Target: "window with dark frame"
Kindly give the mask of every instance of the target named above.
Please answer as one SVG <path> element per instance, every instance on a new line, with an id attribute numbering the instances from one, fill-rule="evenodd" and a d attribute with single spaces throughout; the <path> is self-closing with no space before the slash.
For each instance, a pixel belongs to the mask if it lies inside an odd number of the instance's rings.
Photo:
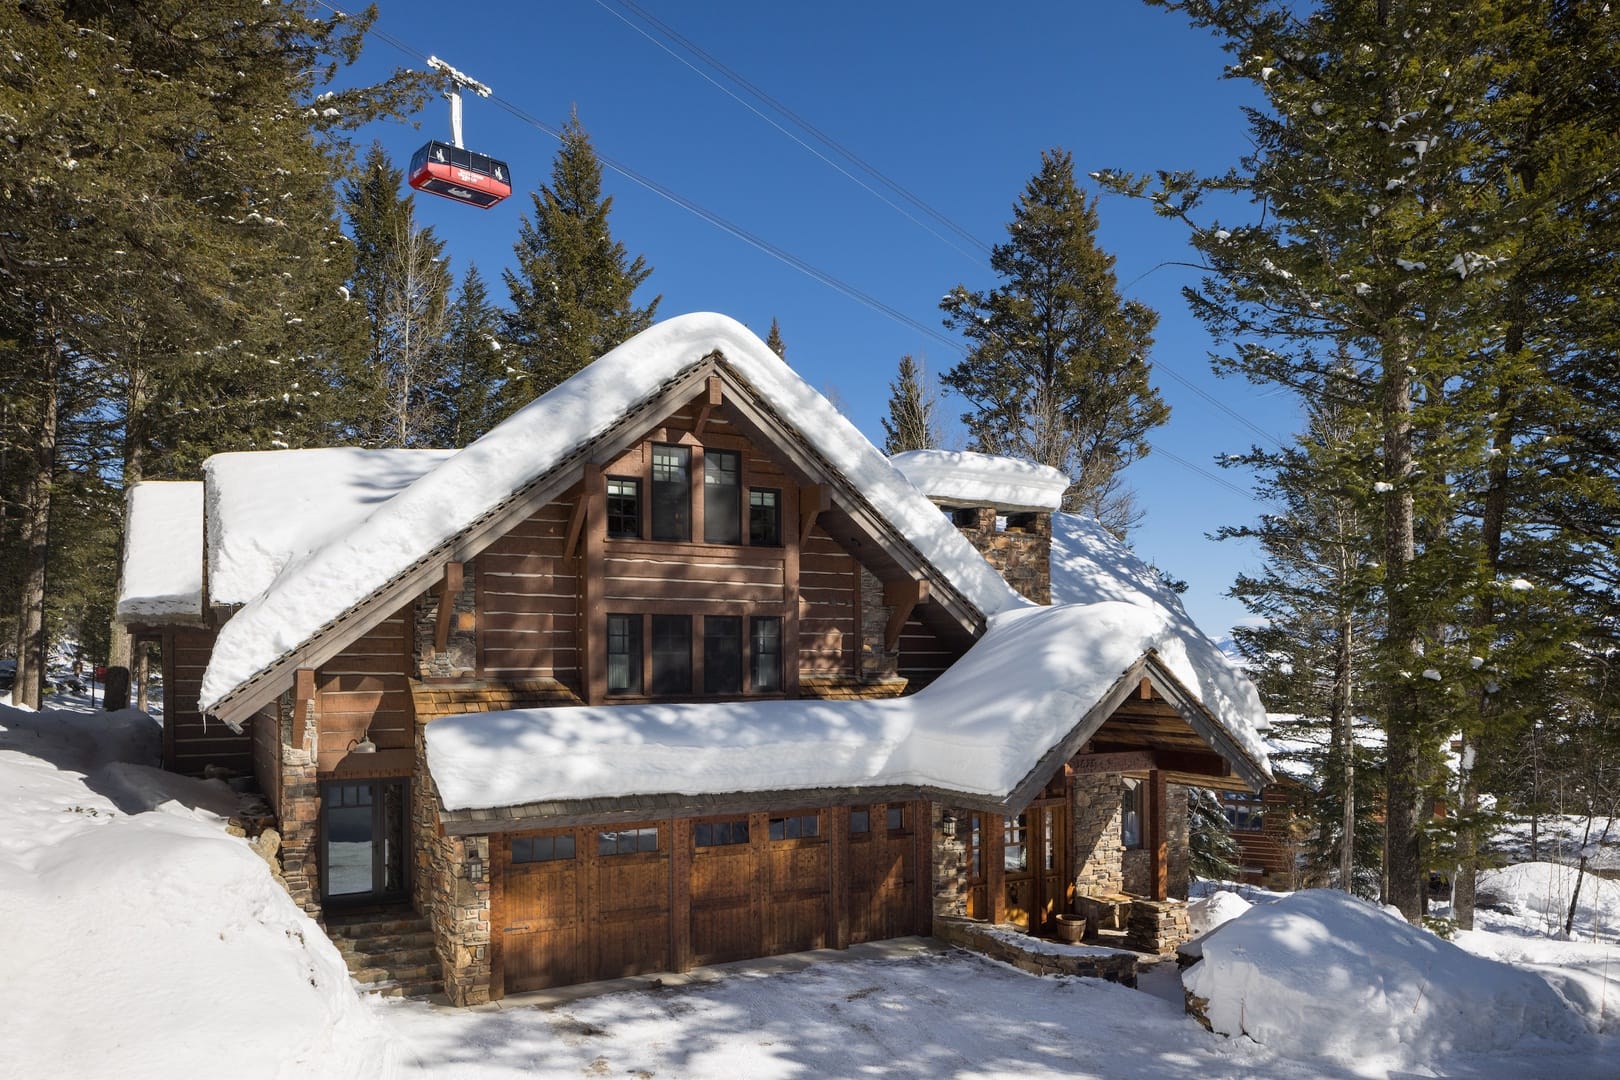
<path id="1" fill-rule="evenodd" d="M 690 694 L 692 690 L 692 642 L 691 617 L 684 615 L 656 615 L 651 616 L 651 694 L 661 696 Z"/>
<path id="2" fill-rule="evenodd" d="M 1146 800 L 1144 785 L 1134 780 L 1127 780 L 1121 797 L 1121 845 L 1128 849 L 1141 849 L 1145 842 L 1144 831 L 1142 826 Z"/>
<path id="3" fill-rule="evenodd" d="M 654 444 L 652 448 L 651 484 L 652 536 L 653 540 L 682 542 L 691 540 L 690 515 L 690 448 L 678 446 Z"/>
<path id="4" fill-rule="evenodd" d="M 610 856 L 654 852 L 658 851 L 658 831 L 656 827 L 646 827 L 633 829 L 605 830 L 598 833 L 598 856 Z"/>
<path id="5" fill-rule="evenodd" d="M 738 616 L 709 615 L 704 617 L 703 647 L 704 663 L 704 693 L 714 695 L 742 693 L 742 618 Z"/>
<path id="6" fill-rule="evenodd" d="M 748 819 L 743 818 L 735 820 L 718 822 L 702 822 L 694 825 L 694 846 L 699 848 L 737 845 L 749 843 L 749 834 Z"/>
<path id="7" fill-rule="evenodd" d="M 781 535 L 780 492 L 773 489 L 751 489 L 749 493 L 749 544 L 753 546 L 781 546 Z"/>
<path id="8" fill-rule="evenodd" d="M 1222 791 L 1221 796 L 1224 812 L 1231 830 L 1237 832 L 1261 832 L 1264 826 L 1263 799 L 1261 795 L 1247 791 Z"/>
<path id="9" fill-rule="evenodd" d="M 870 811 L 866 809 L 856 809 L 851 811 L 849 828 L 851 834 L 868 834 L 870 830 Z"/>
<path id="10" fill-rule="evenodd" d="M 612 694 L 638 694 L 642 692 L 642 615 L 608 614 L 607 619 L 607 693 Z"/>
<path id="11" fill-rule="evenodd" d="M 641 538 L 640 481 L 633 478 L 609 477 L 606 481 L 606 497 L 607 535 L 612 538 Z"/>
<path id="12" fill-rule="evenodd" d="M 904 808 L 900 806 L 888 806 L 886 812 L 886 829 L 891 832 L 900 832 L 905 830 L 905 821 Z"/>
<path id="13" fill-rule="evenodd" d="M 815 814 L 772 817 L 769 822 L 769 836 L 771 840 L 786 840 L 815 838 L 819 836 L 819 816 Z"/>
<path id="14" fill-rule="evenodd" d="M 571 834 L 554 836 L 530 837 L 514 837 L 511 842 L 511 861 L 515 864 L 568 860 L 575 858 L 575 837 Z"/>
<path id="15" fill-rule="evenodd" d="M 704 453 L 704 542 L 714 544 L 741 544 L 741 455 L 736 452 L 710 449 Z"/>
<path id="16" fill-rule="evenodd" d="M 762 616 L 751 618 L 751 688 L 754 693 L 776 693 L 783 689 L 782 668 L 782 632 L 783 620 L 779 617 Z"/>

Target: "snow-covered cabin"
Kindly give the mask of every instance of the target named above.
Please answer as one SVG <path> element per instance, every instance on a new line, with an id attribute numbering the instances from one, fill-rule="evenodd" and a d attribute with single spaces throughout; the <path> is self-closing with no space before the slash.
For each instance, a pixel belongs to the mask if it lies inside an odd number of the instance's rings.
<path id="1" fill-rule="evenodd" d="M 1009 460 L 930 452 L 889 463 L 844 417 L 740 323 L 702 313 L 671 319 L 630 340 L 461 451 L 312 450 L 216 455 L 197 484 L 139 484 L 132 490 L 121 616 L 137 636 L 160 643 L 168 692 L 167 764 L 188 773 L 213 763 L 254 775 L 276 814 L 282 876 L 297 899 L 341 935 L 364 937 L 359 908 L 382 911 L 395 938 L 411 918 L 431 929 L 447 994 L 464 1005 L 531 988 L 921 933 L 943 920 L 983 919 L 1043 934 L 1090 898 L 1162 901 L 1185 889 L 1185 785 L 1256 789 L 1269 778 L 1257 695 L 1146 568 L 1090 521 L 1058 513 L 1062 475 Z"/>

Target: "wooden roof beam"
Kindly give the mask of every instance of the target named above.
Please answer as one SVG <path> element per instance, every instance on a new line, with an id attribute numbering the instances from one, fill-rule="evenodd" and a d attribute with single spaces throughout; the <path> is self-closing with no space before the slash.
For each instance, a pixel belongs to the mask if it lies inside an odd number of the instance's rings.
<path id="1" fill-rule="evenodd" d="M 890 653 L 897 649 L 901 632 L 917 606 L 929 598 L 929 583 L 922 579 L 905 579 L 884 584 L 884 604 L 893 609 L 885 630 L 885 647 Z"/>
<path id="2" fill-rule="evenodd" d="M 455 599 L 462 589 L 464 580 L 464 562 L 450 561 L 445 564 L 444 575 L 436 591 L 438 595 L 438 603 L 434 639 L 434 653 L 443 653 L 446 649 L 453 616 Z"/>
<path id="3" fill-rule="evenodd" d="M 831 493 L 826 486 L 821 484 L 803 485 L 799 490 L 799 545 L 801 549 L 805 546 L 821 512 L 832 509 Z"/>
<path id="4" fill-rule="evenodd" d="M 706 381 L 706 392 L 693 431 L 694 436 L 701 436 L 704 432 L 708 420 L 712 411 L 723 403 L 722 381 L 717 374 L 711 374 Z"/>

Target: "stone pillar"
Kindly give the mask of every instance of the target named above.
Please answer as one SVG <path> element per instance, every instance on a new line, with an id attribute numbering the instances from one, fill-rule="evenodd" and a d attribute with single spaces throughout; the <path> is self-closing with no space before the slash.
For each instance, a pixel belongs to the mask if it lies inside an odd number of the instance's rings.
<path id="1" fill-rule="evenodd" d="M 859 572 L 860 620 L 861 636 L 860 675 L 862 683 L 886 683 L 901 679 L 898 673 L 899 652 L 886 649 L 885 635 L 892 608 L 883 602 L 884 590 L 881 581 L 863 565 Z"/>
<path id="2" fill-rule="evenodd" d="M 1166 786 L 1167 803 L 1165 808 L 1166 838 L 1168 853 L 1168 891 L 1170 897 L 1183 900 L 1187 899 L 1190 875 L 1190 841 L 1189 790 L 1186 786 L 1170 784 Z"/>
<path id="3" fill-rule="evenodd" d="M 944 830 L 943 820 L 946 814 L 954 814 L 958 830 L 967 828 L 968 813 L 955 811 L 938 803 L 929 803 L 932 825 L 932 855 L 933 911 L 936 919 L 966 916 L 969 884 L 967 850 L 959 831 L 957 836 L 947 837 Z"/>
<path id="4" fill-rule="evenodd" d="M 416 848 L 413 890 L 416 909 L 430 919 L 447 997 L 457 1007 L 490 1002 L 492 978 L 490 942 L 492 912 L 490 872 L 491 840 L 488 836 L 448 836 L 443 833 L 436 788 L 426 768 L 423 741 L 426 721 L 417 722 L 417 751 L 412 788 L 412 822 Z"/>
<path id="5" fill-rule="evenodd" d="M 1132 902 L 1127 925 L 1127 944 L 1133 949 L 1162 955 L 1174 952 L 1178 946 L 1191 938 L 1189 913 L 1185 902 L 1173 900 L 1158 901 L 1138 900 Z"/>
<path id="6" fill-rule="evenodd" d="M 299 706 L 290 692 L 278 698 L 276 718 L 280 726 L 280 790 L 278 804 L 281 831 L 280 858 L 281 872 L 289 894 L 307 913 L 317 918 L 321 915 L 318 855 L 320 802 L 316 758 L 317 724 L 304 724 L 304 739 L 300 745 L 293 746 L 294 712 Z"/>

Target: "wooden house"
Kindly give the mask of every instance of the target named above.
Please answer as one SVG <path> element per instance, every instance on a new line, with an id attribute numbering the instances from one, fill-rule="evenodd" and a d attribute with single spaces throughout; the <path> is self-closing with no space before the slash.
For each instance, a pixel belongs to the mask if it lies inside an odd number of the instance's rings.
<path id="1" fill-rule="evenodd" d="M 199 484 L 140 484 L 132 490 L 121 616 L 135 635 L 159 644 L 168 694 L 166 765 L 192 773 L 211 763 L 253 774 L 275 813 L 281 874 L 296 899 L 341 936 L 358 934 L 366 910 L 394 935 L 413 918 L 430 933 L 448 997 L 467 1005 L 519 990 L 928 932 L 939 918 L 981 918 L 1042 933 L 1089 897 L 1167 898 L 1185 887 L 1185 784 L 1249 790 L 1269 780 L 1256 695 L 1149 573 L 1091 522 L 1053 513 L 1066 481 L 1052 470 L 959 454 L 890 464 L 831 406 L 743 327 L 721 316 L 694 314 L 650 328 L 459 452 L 322 450 L 216 456 Z"/>

